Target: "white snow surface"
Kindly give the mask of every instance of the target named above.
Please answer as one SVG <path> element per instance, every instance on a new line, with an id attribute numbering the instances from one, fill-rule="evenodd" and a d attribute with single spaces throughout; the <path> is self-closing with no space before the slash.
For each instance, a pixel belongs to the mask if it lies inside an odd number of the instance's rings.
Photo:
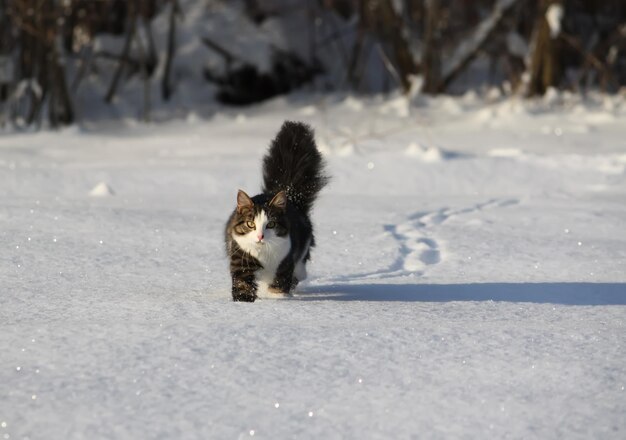
<path id="1" fill-rule="evenodd" d="M 0 134 L 0 437 L 14 439 L 371 438 L 625 438 L 626 430 L 626 106 L 622 97 L 560 95 L 550 102 L 503 100 L 486 103 L 475 95 L 408 101 L 402 97 L 289 96 L 246 110 L 222 110 L 206 120 L 198 117 L 152 125 L 109 122 L 52 132 Z M 254 194 L 260 187 L 260 159 L 283 119 L 303 120 L 313 125 L 333 179 L 314 208 L 317 245 L 312 254 L 308 280 L 291 300 L 232 303 L 222 233 L 239 188 Z M 89 197 L 89 191 L 102 181 L 115 189 L 115 197 Z"/>
<path id="2" fill-rule="evenodd" d="M 115 193 L 111 187 L 104 182 L 99 182 L 89 193 L 89 195 L 93 197 L 106 197 L 115 195 Z"/>

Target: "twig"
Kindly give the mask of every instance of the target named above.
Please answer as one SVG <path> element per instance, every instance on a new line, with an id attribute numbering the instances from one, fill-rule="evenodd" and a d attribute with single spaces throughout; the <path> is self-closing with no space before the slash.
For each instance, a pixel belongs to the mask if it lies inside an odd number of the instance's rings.
<path id="1" fill-rule="evenodd" d="M 380 43 L 377 43 L 376 46 L 379 53 L 383 61 L 384 65 L 390 74 L 394 79 L 400 87 L 403 87 L 403 83 L 396 69 L 393 65 L 385 52 L 382 47 Z"/>
<path id="2" fill-rule="evenodd" d="M 126 63 L 127 65 L 133 72 L 139 70 L 141 63 L 137 60 L 129 56 L 125 56 L 124 54 L 115 54 L 105 50 L 100 50 L 102 51 L 95 52 L 94 56 L 113 60 Z"/>
<path id="3" fill-rule="evenodd" d="M 596 67 L 603 75 L 606 80 L 614 84 L 617 84 L 613 75 L 609 68 L 591 52 L 584 49 L 582 45 L 578 40 L 571 36 L 563 32 L 560 33 L 560 38 L 581 54 L 585 59 L 588 63 Z"/>
<path id="4" fill-rule="evenodd" d="M 486 18 L 476 27 L 471 35 L 462 43 L 458 47 L 454 54 L 452 55 L 450 64 L 444 67 L 444 69 L 438 91 L 443 92 L 465 69 L 478 54 L 481 49 L 487 42 L 509 11 L 517 4 L 518 0 L 498 0 L 490 16 Z"/>
<path id="5" fill-rule="evenodd" d="M 129 29 L 127 33 L 119 64 L 105 98 L 106 103 L 111 103 L 117 89 L 124 67 L 129 56 L 132 40 L 135 33 L 137 17 L 133 3 L 130 1 L 129 6 L 130 12 Z"/>
<path id="6" fill-rule="evenodd" d="M 93 47 L 90 43 L 89 47 L 85 48 L 83 55 L 80 60 L 80 66 L 78 71 L 74 79 L 71 84 L 71 88 L 72 92 L 76 92 L 80 83 L 81 82 L 91 63 L 94 55 L 93 51 Z"/>
<path id="7" fill-rule="evenodd" d="M 151 105 L 150 96 L 150 76 L 148 70 L 148 57 L 149 55 L 139 33 L 136 33 L 136 36 L 139 52 L 141 59 L 141 69 L 142 79 L 144 83 L 144 110 L 143 114 L 144 122 L 150 122 L 150 109 Z M 144 27 L 148 24 L 144 22 Z"/>
<path id="8" fill-rule="evenodd" d="M 361 56 L 365 35 L 364 34 L 364 29 L 360 27 L 357 35 L 357 39 L 353 47 L 352 53 L 350 59 L 349 64 L 344 82 L 349 81 L 354 87 L 357 82 L 356 73 L 356 69 L 358 65 L 358 61 Z"/>
<path id="9" fill-rule="evenodd" d="M 202 37 L 202 41 L 205 45 L 219 54 L 225 59 L 226 63 L 230 66 L 231 63 L 236 60 L 241 60 L 229 51 L 218 44 L 214 42 L 207 37 Z"/>
<path id="10" fill-rule="evenodd" d="M 174 55 L 175 47 L 176 23 L 176 16 L 179 12 L 178 0 L 171 0 L 171 9 L 169 19 L 169 25 L 167 45 L 167 51 L 162 84 L 162 96 L 164 100 L 169 100 L 172 92 L 170 81 L 171 67 Z"/>

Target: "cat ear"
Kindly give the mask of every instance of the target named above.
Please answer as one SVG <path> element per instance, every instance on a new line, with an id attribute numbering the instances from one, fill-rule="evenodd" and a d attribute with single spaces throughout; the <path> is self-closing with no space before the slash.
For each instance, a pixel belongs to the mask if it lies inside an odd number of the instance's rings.
<path id="1" fill-rule="evenodd" d="M 270 202 L 269 205 L 276 208 L 283 210 L 286 208 L 287 201 L 287 197 L 285 191 L 279 191 L 273 198 Z"/>
<path id="2" fill-rule="evenodd" d="M 254 204 L 252 200 L 244 191 L 240 190 L 238 190 L 237 199 L 237 210 L 240 211 L 245 208 L 252 208 Z"/>

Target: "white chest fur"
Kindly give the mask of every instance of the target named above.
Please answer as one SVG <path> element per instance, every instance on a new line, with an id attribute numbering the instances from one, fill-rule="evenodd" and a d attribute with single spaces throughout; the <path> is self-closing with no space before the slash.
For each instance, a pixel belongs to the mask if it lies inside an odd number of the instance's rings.
<path id="1" fill-rule="evenodd" d="M 257 294 L 260 297 L 266 296 L 273 297 L 278 296 L 274 293 L 268 292 L 268 288 L 273 282 L 275 278 L 277 269 L 280 264 L 288 254 L 290 250 L 290 241 L 289 237 L 280 237 L 280 240 L 276 240 L 271 249 L 266 245 L 259 251 L 256 257 L 264 267 L 255 273 L 256 279 L 258 285 Z"/>

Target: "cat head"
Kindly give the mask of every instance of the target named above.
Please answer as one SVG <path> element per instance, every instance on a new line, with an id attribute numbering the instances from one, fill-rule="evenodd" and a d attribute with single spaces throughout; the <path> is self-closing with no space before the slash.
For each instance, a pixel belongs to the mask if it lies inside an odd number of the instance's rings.
<path id="1" fill-rule="evenodd" d="M 253 250 L 257 250 L 264 247 L 271 247 L 279 241 L 288 239 L 288 225 L 286 216 L 287 200 L 285 192 L 281 191 L 268 201 L 268 198 L 261 195 L 250 198 L 244 191 L 239 190 L 237 196 L 237 208 L 234 215 L 233 222 L 234 226 L 232 230 L 233 237 L 242 249 L 249 252 Z"/>

